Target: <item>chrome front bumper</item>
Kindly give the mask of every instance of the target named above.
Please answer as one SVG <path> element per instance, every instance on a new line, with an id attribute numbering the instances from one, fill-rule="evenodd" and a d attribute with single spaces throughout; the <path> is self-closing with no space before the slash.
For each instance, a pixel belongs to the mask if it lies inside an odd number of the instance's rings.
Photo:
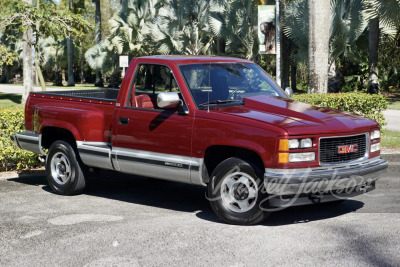
<path id="1" fill-rule="evenodd" d="M 266 169 L 264 176 L 264 181 L 265 191 L 271 196 L 280 196 L 278 197 L 270 197 L 269 205 L 276 206 L 281 206 L 289 201 L 286 199 L 295 199 L 292 205 L 304 205 L 308 204 L 332 201 L 349 198 L 375 189 L 375 181 L 382 177 L 385 173 L 388 166 L 387 161 L 379 157 L 351 164 L 325 167 L 298 169 Z"/>

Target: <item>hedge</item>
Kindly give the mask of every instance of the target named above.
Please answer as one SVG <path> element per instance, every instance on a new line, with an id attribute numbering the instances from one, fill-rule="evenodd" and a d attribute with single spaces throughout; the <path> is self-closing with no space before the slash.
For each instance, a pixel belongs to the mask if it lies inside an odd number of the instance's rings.
<path id="1" fill-rule="evenodd" d="M 29 168 L 37 167 L 41 165 L 41 163 L 37 154 L 20 149 L 16 147 L 14 143 L 10 138 L 11 135 L 25 130 L 24 114 L 24 110 L 22 106 L 15 106 L 11 107 L 5 108 L 0 108 L 0 154 L 0 171 L 21 170 Z"/>
<path id="2" fill-rule="evenodd" d="M 332 108 L 350 112 L 357 114 L 362 115 L 366 117 L 377 121 L 381 126 L 381 127 L 386 125 L 385 119 L 382 111 L 386 110 L 388 103 L 385 97 L 379 94 L 353 93 L 339 93 L 337 94 L 309 94 L 293 95 L 292 99 L 298 101 L 307 103 L 312 105 Z"/>

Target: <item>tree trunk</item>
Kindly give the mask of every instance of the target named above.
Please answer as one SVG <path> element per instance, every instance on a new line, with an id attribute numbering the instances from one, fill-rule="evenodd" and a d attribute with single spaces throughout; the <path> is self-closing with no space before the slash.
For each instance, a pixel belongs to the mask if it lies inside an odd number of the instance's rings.
<path id="1" fill-rule="evenodd" d="M 291 65 L 291 87 L 293 91 L 293 92 L 297 92 L 297 87 L 296 83 L 297 83 L 296 79 L 297 71 L 297 62 L 293 62 Z"/>
<path id="2" fill-rule="evenodd" d="M 96 26 L 95 39 L 95 43 L 98 44 L 99 44 L 102 38 L 101 25 L 101 9 L 100 0 L 94 0 L 95 6 L 95 22 Z M 102 75 L 100 70 L 96 70 L 96 77 L 95 86 L 102 87 L 104 87 L 104 84 L 102 79 Z"/>
<path id="3" fill-rule="evenodd" d="M 67 86 L 75 86 L 74 75 L 73 65 L 74 53 L 74 47 L 73 43 L 72 36 L 71 37 L 67 39 L 67 47 L 68 65 L 68 81 Z"/>
<path id="4" fill-rule="evenodd" d="M 290 55 L 289 46 L 289 40 L 283 33 L 281 36 L 281 88 L 285 88 L 290 86 L 289 80 L 289 76 L 290 68 L 289 69 L 290 64 L 289 53 Z"/>
<path id="5" fill-rule="evenodd" d="M 10 81 L 10 74 L 11 70 L 10 66 L 5 63 L 4 63 L 1 68 L 2 71 L 0 83 L 9 83 Z"/>
<path id="6" fill-rule="evenodd" d="M 281 87 L 285 89 L 286 87 L 290 87 L 289 79 L 290 65 L 290 58 L 289 60 L 290 51 L 289 40 L 282 30 L 281 39 Z M 287 0 L 283 0 L 282 2 L 281 9 L 281 14 L 280 18 L 283 19 L 284 17 L 284 11 L 286 8 L 287 4 Z M 282 26 L 283 25 L 285 21 L 281 21 Z"/>
<path id="7" fill-rule="evenodd" d="M 81 80 L 81 84 L 84 84 L 85 83 L 84 70 L 84 59 L 83 46 L 81 43 L 80 52 L 81 65 L 80 76 Z"/>
<path id="8" fill-rule="evenodd" d="M 65 75 L 65 69 L 62 69 L 61 73 L 61 77 L 62 77 L 61 79 L 62 83 L 61 81 L 62 85 L 66 80 Z"/>
<path id="9" fill-rule="evenodd" d="M 27 99 L 29 94 L 33 89 L 33 71 L 32 73 L 33 68 L 32 45 L 32 28 L 29 27 L 26 32 L 23 36 L 23 84 L 24 86 L 22 94 L 22 102 L 21 100 L 22 105 L 25 105 Z M 32 0 L 22 0 L 25 2 L 31 5 L 32 5 Z"/>
<path id="10" fill-rule="evenodd" d="M 225 54 L 226 43 L 224 39 L 221 37 L 217 37 L 216 43 L 217 49 L 217 55 L 221 55 Z"/>
<path id="11" fill-rule="evenodd" d="M 276 45 L 275 44 L 276 60 L 276 81 L 279 86 L 283 88 L 282 83 L 281 73 L 282 69 L 281 64 L 282 59 L 281 58 L 281 37 L 283 34 L 281 33 L 280 20 L 280 12 L 281 10 L 279 2 L 281 1 L 277 0 L 275 2 L 275 6 L 276 12 L 275 10 L 276 20 L 276 33 L 276 37 L 275 41 Z"/>
<path id="12" fill-rule="evenodd" d="M 342 76 L 339 71 L 338 64 L 337 66 L 337 61 L 333 59 L 331 59 L 329 63 L 328 76 L 328 93 L 338 93 L 341 89 L 344 83 L 344 80 Z"/>
<path id="13" fill-rule="evenodd" d="M 328 73 L 329 36 L 330 14 L 330 0 L 309 0 L 308 3 L 309 25 L 309 42 L 308 47 L 309 69 L 308 93 L 327 93 Z"/>
<path id="14" fill-rule="evenodd" d="M 379 38 L 379 18 L 374 18 L 369 24 L 369 73 L 368 88 L 368 92 L 372 94 L 375 94 L 380 92 L 379 84 L 378 75 L 379 74 L 377 64 L 378 66 L 378 60 Z"/>
<path id="15" fill-rule="evenodd" d="M 46 88 L 44 78 L 42 72 L 40 68 L 39 60 L 40 60 L 39 41 L 39 35 L 40 25 L 39 20 L 36 24 L 36 31 L 35 50 L 35 64 L 36 74 L 36 78 L 39 79 L 42 90 L 42 91 L 46 91 Z M 37 1 L 37 8 L 39 11 L 40 7 L 40 1 Z"/>

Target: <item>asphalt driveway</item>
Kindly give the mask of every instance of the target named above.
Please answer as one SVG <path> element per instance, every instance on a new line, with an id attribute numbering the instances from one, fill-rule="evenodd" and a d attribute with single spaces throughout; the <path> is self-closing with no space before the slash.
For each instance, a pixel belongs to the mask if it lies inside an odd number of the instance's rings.
<path id="1" fill-rule="evenodd" d="M 107 172 L 90 178 L 88 189 L 81 195 L 68 197 L 52 194 L 43 175 L 20 178 L 0 179 L 0 266 L 158 266 L 162 265 L 169 266 L 246 266 L 301 265 L 392 266 L 400 265 L 400 179 L 400 155 L 384 155 L 391 162 L 387 174 L 378 181 L 376 190 L 335 206 L 330 204 L 292 208 L 274 213 L 261 225 L 248 227 L 227 225 L 217 219 L 205 198 L 204 188 L 141 177 L 136 177 Z"/>

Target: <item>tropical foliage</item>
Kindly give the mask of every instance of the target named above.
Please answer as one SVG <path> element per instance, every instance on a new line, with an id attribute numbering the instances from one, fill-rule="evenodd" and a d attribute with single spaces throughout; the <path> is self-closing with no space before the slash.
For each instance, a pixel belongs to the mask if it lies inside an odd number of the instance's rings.
<path id="1" fill-rule="evenodd" d="M 41 8 L 37 9 L 15 0 L 5 0 L 0 2 L 0 14 L 7 19 L 0 21 L 0 55 L 4 77 L 21 71 L 20 58 L 17 58 L 15 52 L 22 33 L 29 25 L 35 28 L 36 22 L 40 22 L 37 50 L 41 67 L 47 80 L 57 80 L 56 84 L 61 84 L 72 76 L 79 81 L 94 82 L 97 73 L 96 84 L 102 85 L 103 80 L 116 87 L 120 81 L 120 71 L 118 60 L 120 55 L 127 55 L 131 58 L 144 55 L 165 54 L 209 55 L 225 55 L 250 59 L 259 63 L 274 75 L 275 69 L 275 56 L 258 55 L 258 41 L 257 4 L 275 4 L 273 0 L 210 0 L 204 1 L 186 0 L 61 0 L 61 5 L 56 5 L 50 0 L 40 0 Z M 368 61 L 368 33 L 379 36 L 379 60 L 377 64 L 379 83 L 382 88 L 394 90 L 400 87 L 399 33 L 400 25 L 400 5 L 398 0 L 330 0 L 331 12 L 329 27 L 329 85 L 332 92 L 343 91 L 366 90 L 371 67 Z M 281 48 L 290 54 L 291 76 L 298 87 L 307 83 L 308 35 L 309 26 L 307 0 L 282 0 L 281 21 L 285 36 L 289 37 L 290 45 Z M 379 31 L 375 34 L 369 23 L 374 20 L 379 20 Z M 68 64 L 66 55 L 72 55 L 73 67 L 68 69 L 73 73 L 67 73 Z M 72 33 L 74 48 L 67 50 L 67 40 Z M 12 67 L 3 64 L 12 63 Z M 7 35 L 11 38 L 2 38 Z"/>

